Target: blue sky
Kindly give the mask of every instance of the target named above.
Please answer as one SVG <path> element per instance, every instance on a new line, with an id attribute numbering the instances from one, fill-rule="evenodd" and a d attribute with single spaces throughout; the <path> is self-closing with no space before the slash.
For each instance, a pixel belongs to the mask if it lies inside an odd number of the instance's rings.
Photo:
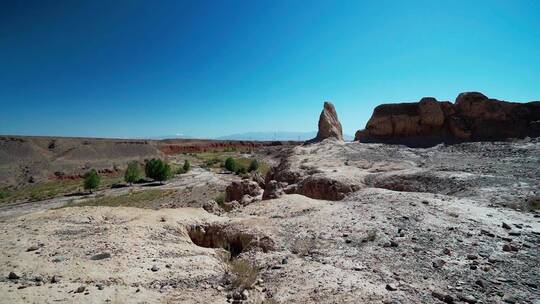
<path id="1" fill-rule="evenodd" d="M 534 1 L 278 1 L 56 1 L 0 1 L 0 134 L 124 137 L 145 137 L 175 134 L 208 137 L 255 131 L 315 131 L 323 100 L 331 100 L 335 104 L 345 132 L 351 134 L 364 127 L 375 106 L 381 103 L 415 101 L 426 95 L 453 101 L 459 92 L 477 90 L 495 98 L 518 101 L 540 100 L 540 1 Z"/>

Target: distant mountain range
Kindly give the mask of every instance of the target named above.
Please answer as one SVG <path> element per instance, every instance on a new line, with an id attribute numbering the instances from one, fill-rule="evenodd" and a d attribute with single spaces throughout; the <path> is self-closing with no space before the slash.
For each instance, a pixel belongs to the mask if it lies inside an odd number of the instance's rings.
<path id="1" fill-rule="evenodd" d="M 286 140 L 305 141 L 314 138 L 318 132 L 313 131 L 311 132 L 297 132 L 281 131 L 276 132 L 250 132 L 234 134 L 214 138 L 220 140 L 256 140 L 263 141 L 282 140 Z M 354 137 L 346 134 L 344 134 L 345 140 L 353 140 Z"/>
<path id="2" fill-rule="evenodd" d="M 252 132 L 240 133 L 223 136 L 212 138 L 207 138 L 195 137 L 187 135 L 179 134 L 173 135 L 155 136 L 147 138 L 146 139 L 160 140 L 165 139 L 204 139 L 227 140 L 244 140 L 267 141 L 279 140 L 284 141 L 305 141 L 314 138 L 318 132 L 313 131 L 309 132 L 300 132 L 280 131 L 277 132 Z M 344 134 L 344 139 L 348 141 L 353 141 L 354 137 L 348 134 Z"/>

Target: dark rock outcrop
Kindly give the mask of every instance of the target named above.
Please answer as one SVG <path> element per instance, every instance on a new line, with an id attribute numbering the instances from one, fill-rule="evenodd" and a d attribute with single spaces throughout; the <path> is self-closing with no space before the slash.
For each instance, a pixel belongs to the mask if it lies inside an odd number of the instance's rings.
<path id="1" fill-rule="evenodd" d="M 339 140 L 343 140 L 343 136 L 341 123 L 340 123 L 334 106 L 330 101 L 325 101 L 324 106 L 319 118 L 318 127 L 318 132 L 316 137 L 308 142 L 316 142 L 321 141 L 328 138 L 334 138 Z"/>
<path id="2" fill-rule="evenodd" d="M 512 138 L 536 137 L 540 136 L 540 102 L 518 103 L 502 101 L 495 99 L 491 99 L 478 92 L 469 92 L 459 94 L 454 104 L 446 101 L 441 102 L 431 97 L 422 98 L 418 103 L 384 104 L 376 107 L 364 130 L 356 131 L 355 141 L 403 144 L 414 147 L 424 147 L 431 146 L 441 143 L 456 143 L 468 141 L 494 141 Z"/>

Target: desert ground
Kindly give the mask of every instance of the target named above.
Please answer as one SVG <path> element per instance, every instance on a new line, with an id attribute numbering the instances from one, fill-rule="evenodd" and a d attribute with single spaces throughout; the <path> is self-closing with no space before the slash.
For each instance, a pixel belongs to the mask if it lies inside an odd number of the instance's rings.
<path id="1" fill-rule="evenodd" d="M 41 200 L 4 201 L 0 207 L 0 298 L 2 303 L 540 303 L 540 139 L 438 145 L 430 148 L 410 148 L 398 145 L 345 142 L 329 139 L 316 143 L 275 147 L 257 147 L 248 152 L 234 152 L 237 157 L 255 157 L 270 167 L 262 181 L 259 173 L 241 176 L 208 167 L 196 155 L 168 153 L 171 163 L 191 159 L 194 167 L 188 173 L 177 175 L 163 184 L 142 183 L 129 187 L 105 187 L 91 194 L 58 196 Z"/>

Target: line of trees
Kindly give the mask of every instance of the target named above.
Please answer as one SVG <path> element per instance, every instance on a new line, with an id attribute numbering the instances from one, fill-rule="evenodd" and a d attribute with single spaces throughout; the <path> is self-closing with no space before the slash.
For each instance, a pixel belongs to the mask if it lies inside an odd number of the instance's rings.
<path id="1" fill-rule="evenodd" d="M 171 167 L 168 163 L 160 159 L 153 159 L 145 161 L 144 170 L 145 176 L 163 184 L 163 182 L 171 178 L 173 174 Z M 124 179 L 130 186 L 141 179 L 141 167 L 138 161 L 131 161 L 128 165 L 124 175 Z M 97 189 L 101 183 L 101 178 L 96 170 L 92 169 L 85 174 L 83 184 L 85 190 L 89 190 L 91 194 L 93 189 Z M 186 173 L 191 169 L 191 165 L 189 161 L 185 160 L 183 165 L 179 168 L 177 173 Z"/>

